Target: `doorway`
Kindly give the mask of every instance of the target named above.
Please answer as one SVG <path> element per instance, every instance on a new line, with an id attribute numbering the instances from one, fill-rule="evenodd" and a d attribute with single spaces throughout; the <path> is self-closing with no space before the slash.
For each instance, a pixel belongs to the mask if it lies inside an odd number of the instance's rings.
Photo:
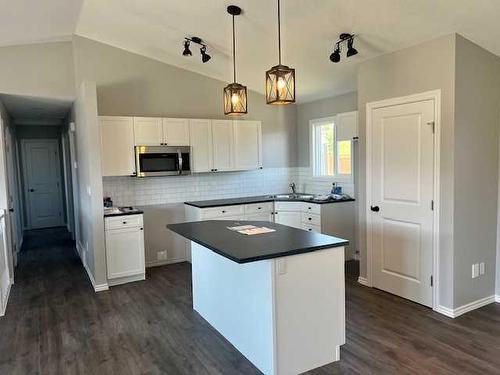
<path id="1" fill-rule="evenodd" d="M 432 308 L 434 306 L 437 275 L 436 263 L 438 228 L 438 202 L 437 191 L 439 176 L 438 170 L 439 124 L 439 93 L 431 92 L 402 98 L 398 98 L 367 104 L 367 232 L 368 278 L 372 286 Z"/>
<path id="2" fill-rule="evenodd" d="M 61 162 L 59 148 L 59 143 L 57 139 L 22 139 L 21 142 L 23 175 L 26 219 L 27 229 L 37 229 L 60 226 L 64 225 L 63 210 L 63 200 L 61 174 Z"/>

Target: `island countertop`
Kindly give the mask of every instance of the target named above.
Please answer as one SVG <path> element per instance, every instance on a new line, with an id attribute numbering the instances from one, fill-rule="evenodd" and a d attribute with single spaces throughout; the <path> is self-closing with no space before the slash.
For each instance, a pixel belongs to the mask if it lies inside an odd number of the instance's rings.
<path id="1" fill-rule="evenodd" d="M 209 220 L 166 225 L 170 230 L 223 256 L 238 263 L 245 263 L 316 251 L 329 248 L 346 246 L 349 241 L 335 237 L 311 232 L 275 223 L 260 221 L 251 221 Z M 256 235 L 245 235 L 226 228 L 240 225 L 255 225 L 275 229 L 275 232 Z"/>

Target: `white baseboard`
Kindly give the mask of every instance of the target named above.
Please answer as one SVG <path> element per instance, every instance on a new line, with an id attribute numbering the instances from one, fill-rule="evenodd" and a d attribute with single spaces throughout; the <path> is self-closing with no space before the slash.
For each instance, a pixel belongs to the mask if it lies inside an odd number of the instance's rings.
<path id="1" fill-rule="evenodd" d="M 488 297 L 482 298 L 454 309 L 448 308 L 443 306 L 439 306 L 433 310 L 451 318 L 455 318 L 460 316 L 466 313 L 471 311 L 482 307 L 495 302 L 498 297 L 493 295 Z"/>
<path id="2" fill-rule="evenodd" d="M 161 266 L 178 263 L 187 261 L 187 259 L 173 259 L 169 260 L 146 261 L 145 267 L 148 268 Z"/>
<path id="3" fill-rule="evenodd" d="M 359 276 L 358 279 L 358 283 L 359 283 L 365 286 L 369 286 L 368 279 L 364 278 L 366 277 Z"/>
<path id="4" fill-rule="evenodd" d="M 500 295 L 496 295 L 495 297 L 495 301 L 496 303 L 500 303 Z"/>
<path id="5" fill-rule="evenodd" d="M 93 276 L 88 267 L 86 263 L 86 262 L 81 261 L 85 269 L 93 287 L 95 292 L 99 292 L 108 290 L 109 288 L 108 284 L 107 283 L 101 284 L 96 284 Z"/>
<path id="6" fill-rule="evenodd" d="M 5 314 L 9 298 L 12 284 L 13 284 L 12 280 L 9 280 L 9 285 L 8 283 L 6 295 L 3 305 L 4 306 L 0 306 L 0 317 L 3 317 Z"/>
<path id="7" fill-rule="evenodd" d="M 83 252 L 83 246 L 80 241 L 76 241 L 76 245 L 77 251 L 81 259 L 83 260 L 82 254 Z"/>

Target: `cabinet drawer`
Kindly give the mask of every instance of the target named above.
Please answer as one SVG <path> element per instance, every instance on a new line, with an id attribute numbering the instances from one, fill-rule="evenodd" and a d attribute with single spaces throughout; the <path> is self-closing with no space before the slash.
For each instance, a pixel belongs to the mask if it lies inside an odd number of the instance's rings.
<path id="1" fill-rule="evenodd" d="M 235 205 L 233 206 L 227 206 L 208 208 L 202 210 L 201 216 L 202 220 L 210 219 L 223 218 L 227 216 L 240 216 L 244 215 L 244 205 Z"/>
<path id="2" fill-rule="evenodd" d="M 303 212 L 311 213 L 320 215 L 319 214 L 321 213 L 321 208 L 319 204 L 309 203 L 305 203 L 304 201 L 302 209 Z"/>
<path id="3" fill-rule="evenodd" d="M 308 231 L 310 232 L 321 233 L 321 227 L 318 225 L 303 224 L 303 229 Z"/>
<path id="4" fill-rule="evenodd" d="M 321 224 L 321 219 L 320 215 L 304 212 L 303 211 L 301 215 L 302 221 L 302 223 L 316 225 L 320 226 Z"/>
<path id="5" fill-rule="evenodd" d="M 249 204 L 248 204 L 244 206 L 245 214 L 257 214 L 263 212 L 269 213 L 273 211 L 273 203 L 271 202 L 263 202 L 265 203 Z"/>
<path id="6" fill-rule="evenodd" d="M 136 227 L 143 227 L 143 215 L 125 215 L 121 216 L 111 217 L 105 218 L 105 230 L 119 229 L 123 228 Z"/>
<path id="7" fill-rule="evenodd" d="M 303 202 L 282 202 L 279 201 L 275 202 L 275 207 L 276 211 L 302 211 L 303 206 Z"/>

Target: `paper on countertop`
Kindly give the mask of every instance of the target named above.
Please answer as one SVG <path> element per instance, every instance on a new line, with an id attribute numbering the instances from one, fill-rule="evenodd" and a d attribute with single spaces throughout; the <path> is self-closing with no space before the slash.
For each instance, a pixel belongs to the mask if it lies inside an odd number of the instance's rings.
<path id="1" fill-rule="evenodd" d="M 236 231 L 239 233 L 247 235 L 253 235 L 269 233 L 274 232 L 277 230 L 265 227 L 257 227 L 253 225 L 241 225 L 243 226 L 227 227 L 230 230 Z"/>

